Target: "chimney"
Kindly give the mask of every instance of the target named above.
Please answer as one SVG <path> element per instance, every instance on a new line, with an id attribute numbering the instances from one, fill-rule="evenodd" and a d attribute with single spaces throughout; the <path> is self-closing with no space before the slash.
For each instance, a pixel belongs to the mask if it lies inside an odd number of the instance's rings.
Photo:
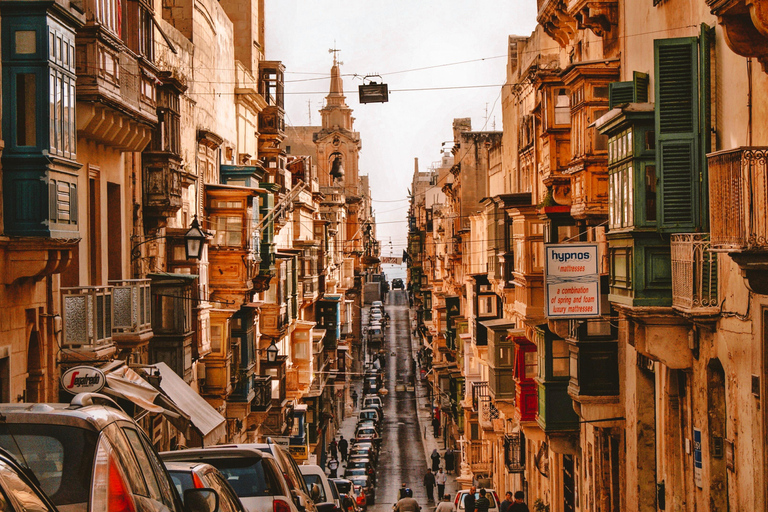
<path id="1" fill-rule="evenodd" d="M 414 170 L 415 174 L 418 174 L 419 171 L 418 158 L 417 156 L 415 159 L 414 157 Z"/>

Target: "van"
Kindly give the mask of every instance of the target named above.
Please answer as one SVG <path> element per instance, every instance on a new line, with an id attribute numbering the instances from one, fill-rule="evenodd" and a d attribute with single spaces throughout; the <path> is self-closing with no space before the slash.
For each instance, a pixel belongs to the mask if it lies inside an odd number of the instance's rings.
<path id="1" fill-rule="evenodd" d="M 368 329 L 369 342 L 374 343 L 382 343 L 384 340 L 384 332 L 380 326 L 373 326 Z"/>

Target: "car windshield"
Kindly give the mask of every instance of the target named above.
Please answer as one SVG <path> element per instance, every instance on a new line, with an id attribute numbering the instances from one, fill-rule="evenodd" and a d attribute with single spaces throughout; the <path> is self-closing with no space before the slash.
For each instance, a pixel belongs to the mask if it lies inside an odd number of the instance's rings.
<path id="1" fill-rule="evenodd" d="M 337 488 L 340 493 L 349 493 L 351 489 L 351 482 L 348 481 L 338 480 L 333 481 L 335 482 Z"/>
<path id="2" fill-rule="evenodd" d="M 251 457 L 224 457 L 222 458 L 206 458 L 205 462 L 214 466 L 221 472 L 239 497 L 270 496 L 279 492 L 277 486 L 265 475 L 264 466 L 261 458 Z"/>
<path id="3" fill-rule="evenodd" d="M 92 469 L 98 434 L 94 431 L 70 426 L 51 424 L 1 424 L 0 429 L 0 445 L 11 453 L 21 464 L 29 467 L 37 478 L 41 488 L 57 506 L 80 504 L 87 505 L 90 495 Z"/>
<path id="4" fill-rule="evenodd" d="M 486 498 L 488 498 L 490 503 L 490 508 L 496 508 L 496 501 L 492 492 L 487 492 L 486 494 Z M 464 508 L 464 502 L 466 497 L 468 493 L 465 492 L 461 497 L 461 508 Z M 479 492 L 475 492 L 475 499 L 478 499 L 480 496 Z"/>
<path id="5" fill-rule="evenodd" d="M 309 474 L 304 474 L 303 477 L 304 481 L 309 489 L 312 491 L 313 485 L 318 485 L 320 494 L 317 499 L 313 500 L 317 503 L 322 503 L 330 501 L 330 500 L 326 498 L 325 489 L 322 481 L 319 475 Z"/>

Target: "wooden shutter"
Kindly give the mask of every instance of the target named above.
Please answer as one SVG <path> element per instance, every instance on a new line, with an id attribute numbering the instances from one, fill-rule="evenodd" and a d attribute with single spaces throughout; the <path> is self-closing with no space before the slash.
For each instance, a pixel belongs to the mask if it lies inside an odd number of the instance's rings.
<path id="1" fill-rule="evenodd" d="M 699 175 L 700 163 L 698 131 L 699 127 L 698 38 L 676 38 L 655 41 L 655 70 L 656 82 L 655 95 L 656 107 L 657 167 L 659 171 L 660 210 L 660 228 L 665 231 L 674 232 L 693 230 L 697 225 L 699 205 Z"/>
<path id="2" fill-rule="evenodd" d="M 635 71 L 633 74 L 633 81 L 615 82 L 609 84 L 609 109 L 625 103 L 643 103 L 648 101 L 648 88 L 649 78 L 647 74 Z"/>

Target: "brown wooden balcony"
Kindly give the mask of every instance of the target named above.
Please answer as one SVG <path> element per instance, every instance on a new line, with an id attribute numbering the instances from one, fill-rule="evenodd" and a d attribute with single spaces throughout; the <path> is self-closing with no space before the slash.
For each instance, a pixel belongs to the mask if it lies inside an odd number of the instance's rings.
<path id="1" fill-rule="evenodd" d="M 86 353 L 90 359 L 100 359 L 109 357 L 117 350 L 112 338 L 112 286 L 95 286 L 93 287 L 82 287 L 62 288 L 63 336 L 62 346 L 64 358 L 69 354 L 77 353 L 80 360 Z"/>
<path id="2" fill-rule="evenodd" d="M 710 243 L 708 234 L 702 233 L 687 233 L 671 235 L 672 293 L 673 308 L 682 313 L 696 316 L 716 315 L 719 311 L 719 306 L 717 288 L 717 255 L 710 251 Z"/>
<path id="3" fill-rule="evenodd" d="M 708 154 L 711 239 L 711 250 L 728 253 L 741 268 L 750 288 L 757 293 L 768 293 L 768 219 L 765 213 L 768 206 L 768 147 L 741 147 Z"/>

